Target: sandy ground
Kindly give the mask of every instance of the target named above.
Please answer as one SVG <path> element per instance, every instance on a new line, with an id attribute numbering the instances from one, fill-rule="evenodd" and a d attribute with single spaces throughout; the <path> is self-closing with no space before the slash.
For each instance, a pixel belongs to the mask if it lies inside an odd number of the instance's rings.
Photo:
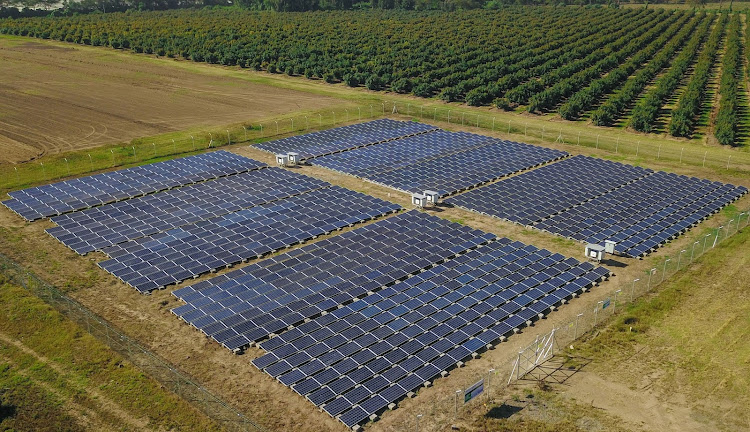
<path id="1" fill-rule="evenodd" d="M 0 208 L 0 252 L 7 254 L 58 286 L 71 289 L 75 298 L 157 353 L 178 366 L 261 424 L 273 430 L 317 431 L 346 429 L 342 424 L 316 409 L 313 405 L 251 365 L 250 360 L 262 354 L 259 349 L 251 349 L 239 357 L 212 342 L 174 316 L 169 310 L 181 304 L 169 293 L 183 284 L 156 292 L 149 296 L 141 295 L 96 267 L 96 262 L 103 258 L 94 254 L 80 257 L 48 236 L 43 230 L 53 225 L 48 221 L 25 223 L 4 208 Z M 496 369 L 498 380 L 505 380 L 510 372 L 512 359 L 517 348 L 530 344 L 538 334 L 549 331 L 555 323 L 569 320 L 590 307 L 591 301 L 604 296 L 631 281 L 652 265 L 652 260 L 619 259 L 606 263 L 618 276 L 574 301 L 498 347 L 467 363 L 466 367 L 452 371 L 450 377 L 436 380 L 434 387 L 421 390 L 417 398 L 404 400 L 395 411 L 385 413 L 382 419 L 367 428 L 373 431 L 411 430 L 416 414 L 426 414 L 419 431 L 443 430 L 452 419 L 445 402 L 450 401 L 455 390 L 486 374 L 490 368 Z M 460 209 L 443 208 L 437 214 L 475 227 L 581 259 L 584 245 Z M 299 172 L 401 204 L 408 208 L 408 195 L 321 168 L 307 166 L 295 169 Z M 247 146 L 234 146 L 228 149 L 272 164 L 272 155 Z M 671 243 L 657 253 L 655 259 L 685 248 L 690 236 Z M 716 177 L 709 171 L 704 171 L 705 177 Z M 742 205 L 746 207 L 750 201 L 744 200 Z"/>
<path id="2" fill-rule="evenodd" d="M 200 126 L 213 126 L 252 121 L 260 118 L 305 110 L 311 110 L 342 103 L 334 98 L 247 82 L 239 78 L 206 73 L 178 66 L 167 61 L 153 62 L 149 57 L 131 55 L 122 52 L 44 41 L 0 38 L 0 158 L 0 162 L 23 162 L 45 155 L 117 142 Z"/>

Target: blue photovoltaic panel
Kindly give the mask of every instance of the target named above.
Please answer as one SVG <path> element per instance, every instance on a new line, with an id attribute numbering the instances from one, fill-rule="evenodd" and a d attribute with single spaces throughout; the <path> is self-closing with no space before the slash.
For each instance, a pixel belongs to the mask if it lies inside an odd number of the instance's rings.
<path id="1" fill-rule="evenodd" d="M 670 239 L 677 236 L 748 192 L 747 188 L 664 172 L 658 172 L 542 221 L 535 226 L 540 229 L 581 241 L 603 244 L 606 239 L 617 242 L 615 249 L 618 253 L 633 257 L 643 257 Z"/>
<path id="2" fill-rule="evenodd" d="M 651 174 L 651 170 L 610 161 L 583 156 L 576 156 L 571 158 L 530 171 L 496 183 L 478 188 L 448 199 L 447 203 L 474 211 L 525 225 L 529 225 L 603 194 L 611 190 Z"/>
<path id="3" fill-rule="evenodd" d="M 318 158 L 312 163 L 334 170 L 362 178 L 381 172 L 398 169 L 412 164 L 459 152 L 484 146 L 496 140 L 485 136 L 462 132 L 451 132 L 440 130 L 433 132 L 396 140 L 385 143 Z"/>
<path id="4" fill-rule="evenodd" d="M 142 292 L 146 292 L 248 259 L 254 258 L 341 228 L 399 210 L 401 206 L 336 186 L 332 186 L 191 224 L 103 249 L 112 259 L 99 263 L 100 267 Z"/>
<path id="5" fill-rule="evenodd" d="M 240 348 L 367 294 L 493 239 L 493 235 L 416 211 L 410 211 L 260 262 L 192 286 L 175 291 L 174 295 L 188 303 L 173 310 L 180 317 L 229 349 Z"/>
<path id="6" fill-rule="evenodd" d="M 124 169 L 11 192 L 11 200 L 2 201 L 4 205 L 25 219 L 30 221 L 97 206 L 184 185 L 257 169 L 267 165 L 260 162 L 225 151 L 217 151 Z"/>
<path id="7" fill-rule="evenodd" d="M 552 308 L 610 275 L 609 270 L 507 239 L 500 239 L 479 247 L 311 321 L 260 344 L 268 353 L 252 361 L 255 365 L 350 427 L 362 422 L 426 383 L 488 345 L 550 312 Z"/>
<path id="8" fill-rule="evenodd" d="M 568 156 L 566 152 L 473 134 L 439 131 L 428 134 L 405 138 L 314 159 L 312 163 L 406 192 L 437 191 L 442 197 L 533 167 Z"/>
<path id="9" fill-rule="evenodd" d="M 279 168 L 265 168 L 217 179 L 101 206 L 51 218 L 58 226 L 46 230 L 50 234 L 81 255 L 86 253 L 181 226 L 317 189 L 328 187 L 329 183 Z"/>
<path id="10" fill-rule="evenodd" d="M 399 138 L 437 130 L 434 126 L 413 122 L 398 121 L 387 119 L 378 120 L 346 126 L 331 129 L 257 144 L 256 147 L 269 152 L 278 153 L 297 152 L 302 160 L 334 153 Z"/>

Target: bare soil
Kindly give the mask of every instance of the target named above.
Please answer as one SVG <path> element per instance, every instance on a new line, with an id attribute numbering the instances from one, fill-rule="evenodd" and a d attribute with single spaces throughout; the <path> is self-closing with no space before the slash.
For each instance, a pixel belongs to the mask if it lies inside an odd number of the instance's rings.
<path id="1" fill-rule="evenodd" d="M 0 163 L 16 163 L 70 150 L 87 148 L 196 127 L 215 126 L 254 121 L 265 117 L 321 108 L 341 102 L 334 98 L 250 82 L 237 77 L 213 73 L 197 68 L 180 67 L 179 61 L 158 61 L 146 56 L 137 56 L 121 51 L 100 49 L 50 41 L 30 41 L 26 39 L 0 38 Z"/>

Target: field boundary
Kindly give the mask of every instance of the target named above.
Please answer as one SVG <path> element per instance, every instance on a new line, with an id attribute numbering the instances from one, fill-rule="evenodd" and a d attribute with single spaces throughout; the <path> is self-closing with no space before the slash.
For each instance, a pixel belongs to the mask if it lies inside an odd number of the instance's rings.
<path id="1" fill-rule="evenodd" d="M 255 422 L 204 387 L 184 372 L 112 326 L 107 320 L 91 311 L 80 303 L 64 294 L 54 287 L 0 252 L 0 271 L 12 281 L 48 304 L 129 361 L 140 370 L 195 407 L 226 430 L 231 431 L 246 431 L 269 432 L 265 428 Z"/>
<path id="2" fill-rule="evenodd" d="M 682 147 L 678 141 L 660 140 L 657 136 L 644 135 L 643 140 L 634 141 L 623 136 L 604 133 L 583 133 L 568 123 L 553 123 L 541 126 L 523 119 L 506 120 L 500 116 L 478 114 L 469 108 L 390 101 L 320 110 L 306 115 L 290 115 L 239 126 L 212 129 L 186 136 L 182 139 L 140 138 L 127 143 L 104 146 L 94 149 L 64 153 L 51 159 L 15 165 L 0 165 L 0 193 L 88 174 L 199 153 L 230 145 L 258 143 L 292 134 L 307 133 L 358 122 L 393 116 L 408 117 L 415 121 L 452 124 L 486 130 L 509 135 L 510 139 L 535 145 L 560 144 L 568 146 L 593 148 L 603 153 L 601 157 L 622 160 L 673 162 L 727 172 L 743 173 L 750 172 L 750 152 L 738 149 L 699 146 L 692 142 L 685 142 Z"/>

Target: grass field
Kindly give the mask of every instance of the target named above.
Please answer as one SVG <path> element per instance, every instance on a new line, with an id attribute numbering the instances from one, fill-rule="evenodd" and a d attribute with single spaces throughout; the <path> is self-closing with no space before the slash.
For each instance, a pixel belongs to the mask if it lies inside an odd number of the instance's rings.
<path id="1" fill-rule="evenodd" d="M 71 321 L 23 289 L 0 278 L 0 389 L 0 426 L 2 430 L 34 431 L 115 430 L 130 431 L 153 430 L 220 430 L 217 426 L 183 400 L 158 385 Z"/>
<path id="2" fill-rule="evenodd" d="M 635 303 L 608 326 L 567 351 L 571 354 L 589 359 L 591 363 L 564 388 L 559 389 L 562 394 L 620 417 L 634 429 L 641 425 L 647 430 L 700 431 L 707 430 L 737 431 L 750 429 L 750 416 L 745 408 L 750 404 L 750 345 L 746 342 L 750 333 L 750 297 L 746 282 L 750 276 L 750 230 L 745 230 L 702 257 L 691 269 L 661 287 L 658 292 Z"/>

